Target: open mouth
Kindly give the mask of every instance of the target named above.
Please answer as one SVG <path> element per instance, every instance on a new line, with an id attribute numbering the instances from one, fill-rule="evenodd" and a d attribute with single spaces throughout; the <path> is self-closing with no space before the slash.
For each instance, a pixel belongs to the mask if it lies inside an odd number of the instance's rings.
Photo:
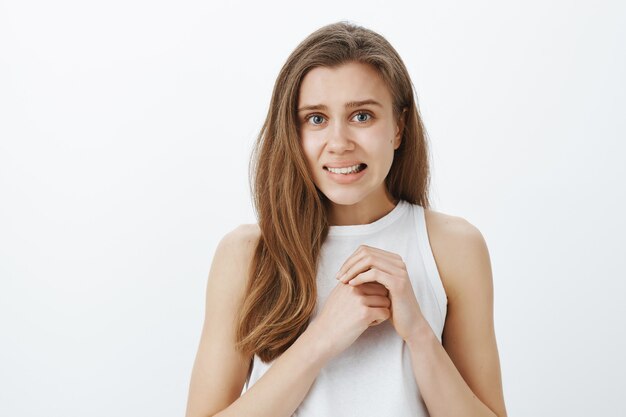
<path id="1" fill-rule="evenodd" d="M 336 168 L 332 168 L 324 166 L 323 169 L 324 169 L 332 173 L 346 175 L 357 173 L 367 168 L 367 164 L 361 163 L 350 167 Z"/>

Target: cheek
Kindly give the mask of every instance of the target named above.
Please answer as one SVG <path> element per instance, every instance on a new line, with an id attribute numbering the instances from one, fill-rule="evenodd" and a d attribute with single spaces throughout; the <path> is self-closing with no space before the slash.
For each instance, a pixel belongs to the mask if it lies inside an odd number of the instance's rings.
<path id="1" fill-rule="evenodd" d="M 321 150 L 321 142 L 315 138 L 305 134 L 301 136 L 301 141 L 300 141 L 304 156 L 309 164 L 315 164 L 316 161 Z"/>
<path id="2" fill-rule="evenodd" d="M 378 129 L 375 131 L 368 132 L 366 140 L 368 144 L 368 148 L 371 154 L 380 158 L 381 162 L 388 163 L 393 159 L 394 149 L 394 138 L 388 129 Z"/>

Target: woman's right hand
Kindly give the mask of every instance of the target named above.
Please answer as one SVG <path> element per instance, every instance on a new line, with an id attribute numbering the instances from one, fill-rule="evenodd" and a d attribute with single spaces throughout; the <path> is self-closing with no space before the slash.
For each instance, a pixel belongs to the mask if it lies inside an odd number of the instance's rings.
<path id="1" fill-rule="evenodd" d="M 388 291 L 381 283 L 367 283 L 356 286 L 345 284 L 339 281 L 335 288 L 331 291 L 321 311 L 310 324 L 308 329 L 316 334 L 317 340 L 324 341 L 327 350 L 327 354 L 331 357 L 336 356 L 351 345 L 368 327 L 379 324 L 390 318 L 391 302 L 388 296 Z"/>

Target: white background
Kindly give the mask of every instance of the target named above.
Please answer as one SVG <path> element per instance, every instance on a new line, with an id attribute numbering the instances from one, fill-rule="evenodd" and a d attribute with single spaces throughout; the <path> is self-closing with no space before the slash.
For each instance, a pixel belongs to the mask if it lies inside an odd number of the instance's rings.
<path id="1" fill-rule="evenodd" d="M 183 416 L 189 380 L 203 319 L 206 280 L 215 247 L 224 234 L 239 224 L 255 222 L 249 193 L 247 171 L 251 146 L 265 116 L 275 78 L 291 50 L 312 31 L 325 24 L 347 19 L 380 32 L 396 47 L 410 71 L 433 148 L 433 209 L 465 218 L 481 230 L 489 246 L 494 273 L 496 325 L 506 402 L 510 416 L 559 416 L 624 415 L 623 394 L 626 306 L 625 210 L 626 68 L 626 4 L 618 1 L 484 1 L 426 2 L 366 1 L 347 3 L 228 3 L 123 0 L 106 1 L 0 1 L 0 416 Z"/>

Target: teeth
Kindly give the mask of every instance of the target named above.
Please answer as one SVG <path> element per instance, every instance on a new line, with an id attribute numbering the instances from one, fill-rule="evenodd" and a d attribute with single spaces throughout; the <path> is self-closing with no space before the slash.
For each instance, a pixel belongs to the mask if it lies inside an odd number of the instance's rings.
<path id="1" fill-rule="evenodd" d="M 358 172 L 360 171 L 359 166 L 360 168 L 361 164 L 359 164 L 349 167 L 339 168 L 335 168 L 327 167 L 327 170 L 334 173 L 341 174 L 348 174 Z"/>

